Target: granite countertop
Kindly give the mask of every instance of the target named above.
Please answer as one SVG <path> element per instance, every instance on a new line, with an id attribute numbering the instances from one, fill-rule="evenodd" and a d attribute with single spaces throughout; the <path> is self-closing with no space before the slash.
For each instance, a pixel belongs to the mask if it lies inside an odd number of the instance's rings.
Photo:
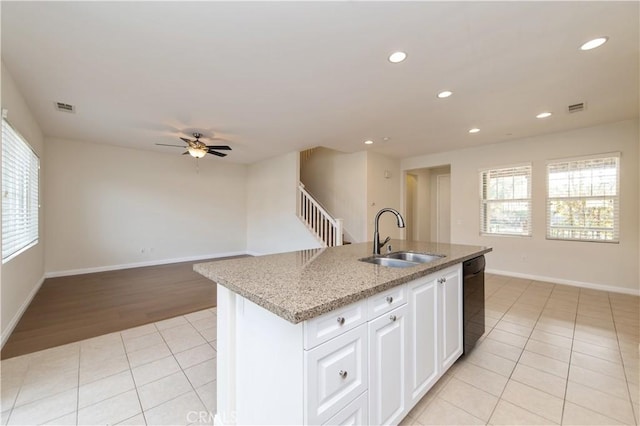
<path id="1" fill-rule="evenodd" d="M 408 268 L 393 268 L 357 261 L 372 255 L 372 242 L 362 243 L 246 258 L 224 260 L 194 265 L 194 270 L 202 275 L 248 299 L 277 315 L 295 324 L 368 297 L 390 288 L 491 251 L 489 247 L 391 240 L 393 251 L 411 251 L 433 254 L 446 255 L 442 259 Z"/>

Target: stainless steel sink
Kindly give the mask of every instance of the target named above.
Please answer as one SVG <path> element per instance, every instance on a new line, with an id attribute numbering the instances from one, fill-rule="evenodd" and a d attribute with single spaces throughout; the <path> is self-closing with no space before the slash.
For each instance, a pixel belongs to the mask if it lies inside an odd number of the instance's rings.
<path id="1" fill-rule="evenodd" d="M 415 266 L 419 264 L 419 263 L 398 259 L 383 257 L 370 257 L 368 258 L 360 259 L 360 261 L 379 265 L 384 266 L 398 268 L 403 268 Z"/>
<path id="2" fill-rule="evenodd" d="M 418 263 L 426 263 L 441 259 L 441 258 L 445 256 L 439 255 L 435 255 L 419 253 L 411 252 L 394 252 L 384 256 L 385 258 L 405 260 L 406 261 Z"/>
<path id="3" fill-rule="evenodd" d="M 445 256 L 439 255 L 433 255 L 421 253 L 409 252 L 395 252 L 382 256 L 374 256 L 360 259 L 360 261 L 389 267 L 400 268 L 412 267 L 420 264 L 434 261 L 440 259 Z"/>

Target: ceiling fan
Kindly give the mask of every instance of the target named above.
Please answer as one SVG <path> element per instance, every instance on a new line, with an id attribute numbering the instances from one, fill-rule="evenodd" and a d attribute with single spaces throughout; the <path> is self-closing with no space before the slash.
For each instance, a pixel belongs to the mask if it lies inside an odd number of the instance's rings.
<path id="1" fill-rule="evenodd" d="M 207 145 L 203 142 L 199 140 L 203 135 L 197 132 L 192 134 L 196 140 L 192 140 L 182 137 L 179 138 L 188 144 L 187 146 L 166 144 L 156 143 L 156 145 L 186 148 L 188 150 L 183 153 L 183 155 L 189 154 L 196 158 L 203 158 L 207 153 L 222 157 L 226 157 L 226 153 L 217 152 L 217 150 L 232 150 L 228 145 Z M 217 139 L 216 137 L 211 139 Z"/>

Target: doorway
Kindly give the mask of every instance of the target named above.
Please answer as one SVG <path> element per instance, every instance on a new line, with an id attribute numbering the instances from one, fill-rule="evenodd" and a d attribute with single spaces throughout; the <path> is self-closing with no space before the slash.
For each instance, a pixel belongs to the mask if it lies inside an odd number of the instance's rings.
<path id="1" fill-rule="evenodd" d="M 426 241 L 442 243 L 450 243 L 451 237 L 451 214 L 450 207 L 451 201 L 450 190 L 450 165 L 436 167 L 416 169 L 407 171 L 405 175 L 405 220 L 407 228 L 405 234 L 405 238 L 410 241 Z"/>

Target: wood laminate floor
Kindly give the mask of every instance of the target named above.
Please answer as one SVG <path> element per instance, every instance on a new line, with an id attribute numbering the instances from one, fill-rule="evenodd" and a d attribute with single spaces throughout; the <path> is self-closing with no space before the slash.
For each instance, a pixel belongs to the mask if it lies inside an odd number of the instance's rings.
<path id="1" fill-rule="evenodd" d="M 71 276 L 46 279 L 17 325 L 1 352 L 1 360 L 138 326 L 216 306 L 216 287 L 214 283 L 193 271 L 192 266 L 198 261 L 154 266 Z"/>

